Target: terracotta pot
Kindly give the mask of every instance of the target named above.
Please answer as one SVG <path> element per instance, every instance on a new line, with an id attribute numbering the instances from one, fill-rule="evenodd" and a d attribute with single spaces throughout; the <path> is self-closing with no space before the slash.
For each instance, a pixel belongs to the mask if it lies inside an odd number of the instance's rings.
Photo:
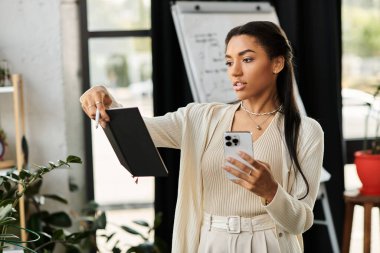
<path id="1" fill-rule="evenodd" d="M 380 154 L 371 154 L 367 152 L 362 151 L 358 151 L 354 153 L 355 158 L 355 162 L 358 175 L 363 185 L 363 186 L 360 190 L 361 194 L 366 195 L 380 195 Z"/>

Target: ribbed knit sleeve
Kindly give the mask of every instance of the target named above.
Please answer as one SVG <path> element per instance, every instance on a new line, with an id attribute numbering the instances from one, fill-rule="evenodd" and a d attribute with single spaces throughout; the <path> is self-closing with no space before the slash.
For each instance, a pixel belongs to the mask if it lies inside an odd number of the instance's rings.
<path id="1" fill-rule="evenodd" d="M 277 224 L 281 228 L 288 233 L 297 235 L 302 233 L 309 229 L 313 223 L 313 214 L 312 210 L 316 199 L 320 183 L 320 175 L 322 167 L 323 158 L 324 142 L 323 132 L 319 124 L 311 118 L 303 117 L 300 130 L 298 150 L 298 157 L 302 171 L 306 178 L 309 185 L 309 194 L 301 200 L 298 200 L 306 194 L 306 185 L 300 173 L 296 171 L 295 181 L 287 191 L 279 185 L 275 196 L 271 203 L 266 206 L 267 211 Z"/>
<path id="2" fill-rule="evenodd" d="M 168 113 L 162 116 L 154 117 L 144 117 L 144 121 L 153 140 L 156 146 L 159 147 L 175 148 L 179 149 L 183 147 L 182 140 L 185 135 L 187 139 L 195 141 L 199 139 L 204 140 L 199 136 L 207 135 L 207 128 L 205 128 L 212 116 L 213 110 L 216 107 L 226 106 L 222 104 L 206 104 L 190 103 L 185 107 L 179 108 L 177 111 Z M 187 149 L 190 147 L 184 147 Z"/>
<path id="3" fill-rule="evenodd" d="M 166 113 L 165 115 L 156 117 L 144 117 L 144 121 L 146 125 L 156 147 L 180 148 L 181 142 L 182 131 L 184 122 L 188 110 L 191 105 L 179 109 L 175 112 Z"/>

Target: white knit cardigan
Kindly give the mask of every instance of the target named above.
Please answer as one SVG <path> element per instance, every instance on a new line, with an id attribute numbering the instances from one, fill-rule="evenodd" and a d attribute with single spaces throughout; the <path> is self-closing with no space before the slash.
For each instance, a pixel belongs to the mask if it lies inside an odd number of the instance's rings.
<path id="1" fill-rule="evenodd" d="M 172 253 L 196 253 L 198 249 L 203 214 L 202 197 L 201 159 L 204 151 L 211 138 L 223 138 L 219 136 L 213 136 L 214 131 L 218 125 L 222 125 L 232 118 L 239 104 L 230 105 L 218 103 L 200 104 L 192 103 L 185 107 L 159 117 L 144 118 L 146 124 L 156 146 L 181 149 L 180 169 L 178 193 L 173 232 Z M 323 157 L 323 132 L 319 124 L 314 119 L 303 116 L 301 122 L 298 145 L 298 156 L 303 172 L 308 180 L 310 192 L 305 198 L 299 200 L 305 193 L 305 184 L 301 177 L 300 173 L 296 173 L 291 163 L 284 138 L 282 148 L 282 158 L 283 162 L 282 171 L 282 178 L 275 196 L 271 203 L 264 207 L 274 221 L 279 245 L 282 253 L 297 253 L 303 251 L 303 247 L 301 234 L 310 228 L 313 223 L 313 214 L 312 210 L 317 196 Z M 281 117 L 281 124 L 283 127 L 283 117 Z"/>

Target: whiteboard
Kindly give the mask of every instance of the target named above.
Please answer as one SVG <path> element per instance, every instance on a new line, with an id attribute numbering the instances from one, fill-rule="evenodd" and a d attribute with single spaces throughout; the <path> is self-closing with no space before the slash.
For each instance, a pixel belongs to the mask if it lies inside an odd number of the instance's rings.
<path id="1" fill-rule="evenodd" d="M 194 2 L 178 1 L 171 6 L 173 18 L 190 85 L 194 100 L 197 102 L 231 102 L 237 100 L 227 75 L 227 69 L 225 63 L 225 47 L 224 40 L 229 30 L 236 26 L 244 24 L 251 21 L 270 21 L 279 24 L 277 15 L 273 7 L 267 2 Z"/>

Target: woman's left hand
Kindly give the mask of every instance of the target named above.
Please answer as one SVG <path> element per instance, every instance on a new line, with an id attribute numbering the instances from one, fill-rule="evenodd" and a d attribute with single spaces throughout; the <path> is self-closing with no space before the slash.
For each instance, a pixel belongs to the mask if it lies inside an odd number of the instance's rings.
<path id="1" fill-rule="evenodd" d="M 227 164 L 223 167 L 225 170 L 238 178 L 238 179 L 231 180 L 259 196 L 265 199 L 267 203 L 271 202 L 277 192 L 278 184 L 273 177 L 270 170 L 270 165 L 264 162 L 254 159 L 249 155 L 243 152 L 239 152 L 239 156 L 251 165 L 251 167 L 231 157 L 227 158 L 228 163 L 232 164 L 241 170 L 241 171 L 236 170 L 231 166 Z"/>

